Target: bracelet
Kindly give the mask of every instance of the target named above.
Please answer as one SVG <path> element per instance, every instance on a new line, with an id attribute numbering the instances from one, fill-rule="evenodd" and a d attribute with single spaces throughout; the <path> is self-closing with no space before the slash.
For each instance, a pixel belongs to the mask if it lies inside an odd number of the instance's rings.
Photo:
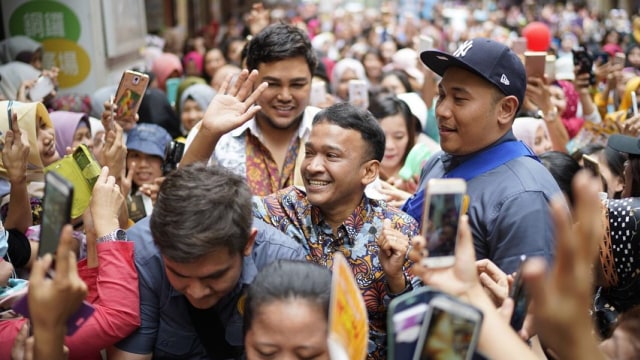
<path id="1" fill-rule="evenodd" d="M 387 281 L 385 277 L 384 286 L 385 291 L 389 297 L 393 299 L 394 298 L 401 295 L 413 290 L 413 287 L 411 282 L 407 277 L 405 273 L 403 273 L 405 284 L 405 288 L 399 292 L 397 293 L 393 293 L 391 292 Z"/>

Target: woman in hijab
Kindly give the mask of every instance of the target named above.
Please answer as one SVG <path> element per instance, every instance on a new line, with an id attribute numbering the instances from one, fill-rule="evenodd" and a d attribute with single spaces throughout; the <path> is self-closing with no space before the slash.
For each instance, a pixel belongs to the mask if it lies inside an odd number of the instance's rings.
<path id="1" fill-rule="evenodd" d="M 88 115 L 81 113 L 65 111 L 56 111 L 49 114 L 54 126 L 56 138 L 56 149 L 59 154 L 66 154 L 68 148 L 72 151 L 81 144 L 86 145 L 91 151 L 93 147 L 93 140 L 91 134 L 91 126 L 89 120 Z"/>
<path id="2" fill-rule="evenodd" d="M 517 139 L 523 142 L 537 155 L 539 155 L 545 152 L 552 150 L 552 144 L 544 120 L 531 117 L 519 117 L 514 120 L 512 128 L 514 134 Z"/>
<path id="3" fill-rule="evenodd" d="M 574 138 L 582 127 L 584 123 L 584 119 L 577 116 L 579 100 L 579 95 L 574 85 L 571 81 L 563 80 L 558 80 L 555 85 L 550 87 L 550 91 L 552 96 L 552 101 L 557 108 L 563 124 L 567 130 L 570 139 Z"/>
<path id="4" fill-rule="evenodd" d="M 42 70 L 42 44 L 34 40 L 27 36 L 21 35 L 17 35 L 6 39 L 0 42 L 0 61 L 4 64 L 13 61 L 19 61 L 31 65 L 38 70 Z"/>
<path id="5" fill-rule="evenodd" d="M 174 54 L 170 53 L 164 53 L 156 58 L 153 63 L 152 72 L 156 75 L 159 89 L 166 92 L 166 80 L 170 78 L 179 77 L 183 76 L 183 67 L 179 57 Z"/>
<path id="6" fill-rule="evenodd" d="M 40 76 L 41 72 L 32 66 L 22 62 L 14 61 L 0 66 L 0 95 L 7 100 L 19 100 L 19 92 L 24 83 L 28 81 L 34 82 Z"/>
<path id="7" fill-rule="evenodd" d="M 209 104 L 215 95 L 216 93 L 213 88 L 205 84 L 196 84 L 187 88 L 182 94 L 180 100 L 180 107 L 181 111 L 180 115 L 181 119 L 181 129 L 184 136 L 186 136 L 196 123 L 201 120 Z"/>
<path id="8" fill-rule="evenodd" d="M 336 63 L 333 69 L 333 73 L 331 79 L 331 86 L 333 94 L 338 97 L 342 101 L 349 101 L 349 81 L 354 80 L 358 80 L 367 81 L 367 78 L 364 67 L 359 61 L 349 58 L 345 58 Z"/>

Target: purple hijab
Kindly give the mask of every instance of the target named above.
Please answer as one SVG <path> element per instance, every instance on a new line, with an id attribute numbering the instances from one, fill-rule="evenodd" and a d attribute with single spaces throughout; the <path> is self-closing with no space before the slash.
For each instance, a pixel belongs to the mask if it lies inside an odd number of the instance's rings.
<path id="1" fill-rule="evenodd" d="M 66 111 L 54 111 L 49 114 L 54 126 L 56 142 L 56 149 L 61 156 L 66 155 L 66 148 L 71 146 L 73 142 L 75 132 L 78 127 L 81 126 L 81 122 L 90 129 L 90 123 L 86 114 Z"/>

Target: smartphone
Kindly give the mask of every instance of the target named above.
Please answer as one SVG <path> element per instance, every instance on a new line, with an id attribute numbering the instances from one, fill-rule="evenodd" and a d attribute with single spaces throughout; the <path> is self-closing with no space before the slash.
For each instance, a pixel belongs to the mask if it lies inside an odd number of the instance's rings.
<path id="1" fill-rule="evenodd" d="M 326 102 L 326 97 L 327 93 L 326 86 L 326 82 L 322 81 L 313 81 L 311 86 L 310 101 L 310 105 L 317 106 Z"/>
<path id="2" fill-rule="evenodd" d="M 368 89 L 367 83 L 363 80 L 350 80 L 348 84 L 349 102 L 356 106 L 366 109 L 369 107 Z"/>
<path id="3" fill-rule="evenodd" d="M 416 289 L 412 292 L 401 295 L 391 301 L 388 310 L 387 332 L 388 348 L 388 360 L 396 360 L 411 359 L 415 352 L 418 341 L 420 330 L 429 306 L 428 304 L 434 296 L 441 293 L 426 286 Z"/>
<path id="4" fill-rule="evenodd" d="M 631 95 L 632 105 L 633 115 L 636 116 L 638 115 L 638 110 L 637 95 L 635 91 L 631 91 Z"/>
<path id="5" fill-rule="evenodd" d="M 547 52 L 541 52 L 527 51 L 524 53 L 525 61 L 525 68 L 527 77 L 534 77 L 543 79 L 545 72 L 546 60 Z"/>
<path id="6" fill-rule="evenodd" d="M 166 80 L 165 85 L 166 90 L 167 98 L 171 106 L 175 108 L 175 105 L 177 101 L 177 96 L 178 88 L 182 80 L 180 79 L 182 78 L 170 78 Z"/>
<path id="7" fill-rule="evenodd" d="M 510 297 L 514 300 L 514 309 L 510 321 L 510 325 L 516 332 L 522 329 L 527 312 L 529 303 L 529 299 L 524 284 L 522 276 L 522 269 L 527 257 L 523 254 L 521 257 L 521 263 L 519 269 L 516 274 L 510 293 Z"/>
<path id="8" fill-rule="evenodd" d="M 604 64 L 608 62 L 609 62 L 609 54 L 605 52 L 599 52 L 601 53 L 596 53 L 594 57 L 596 62 L 597 62 L 600 64 Z"/>
<path id="9" fill-rule="evenodd" d="M 165 151 L 165 157 L 163 163 L 163 174 L 166 175 L 177 168 L 184 154 L 185 144 L 181 142 L 177 141 L 172 141 L 167 144 Z"/>
<path id="10" fill-rule="evenodd" d="M 626 57 L 625 53 L 621 52 L 616 52 L 614 58 L 614 64 L 624 66 L 626 62 Z"/>
<path id="11" fill-rule="evenodd" d="M 12 117 L 12 109 L 14 101 L 13 100 L 9 100 L 7 104 L 7 112 L 8 124 L 8 128 L 9 130 L 13 130 Z"/>
<path id="12" fill-rule="evenodd" d="M 589 83 L 591 85 L 595 84 L 595 75 L 593 71 L 593 59 L 591 56 L 584 48 L 581 48 L 577 50 L 572 50 L 573 54 L 573 61 L 575 66 L 579 66 L 578 74 L 582 74 L 586 73 L 590 74 Z"/>
<path id="13" fill-rule="evenodd" d="M 55 87 L 53 81 L 49 77 L 45 76 L 40 76 L 35 83 L 29 90 L 27 95 L 31 101 L 35 102 L 39 102 L 43 100 L 47 96 L 53 92 Z"/>
<path id="14" fill-rule="evenodd" d="M 556 56 L 552 54 L 548 54 L 545 58 L 545 62 L 544 73 L 548 79 L 555 79 L 556 67 L 556 60 L 557 60 Z"/>
<path id="15" fill-rule="evenodd" d="M 123 74 L 115 96 L 115 104 L 117 107 L 116 115 L 119 117 L 128 118 L 135 116 L 138 111 L 140 104 L 149 83 L 149 76 L 142 73 L 130 70 L 126 70 Z"/>
<path id="16" fill-rule="evenodd" d="M 459 220 L 462 213 L 465 194 L 466 192 L 466 182 L 462 179 L 450 178 L 452 179 L 433 179 L 429 180 L 426 186 L 423 216 L 423 235 L 427 241 L 427 247 L 429 255 L 421 260 L 422 264 L 428 267 L 448 267 L 453 265 L 455 260 L 455 247 L 458 231 Z"/>
<path id="17" fill-rule="evenodd" d="M 588 155 L 584 154 L 582 156 L 583 164 L 584 168 L 589 169 L 592 174 L 592 175 L 596 177 L 600 177 L 601 175 L 599 164 L 599 162 L 594 158 Z"/>
<path id="18" fill-rule="evenodd" d="M 422 325 L 417 348 L 413 358 L 415 360 L 441 359 L 468 360 L 472 358 L 476 348 L 483 317 L 481 311 L 472 306 L 452 297 L 441 295 L 437 295 L 429 304 L 429 309 Z"/>
<path id="19" fill-rule="evenodd" d="M 55 254 L 58 247 L 60 237 L 63 226 L 71 222 L 71 210 L 73 195 L 73 187 L 71 183 L 53 171 L 48 171 L 45 176 L 45 185 L 42 218 L 40 234 L 40 241 L 38 251 L 38 256 L 40 257 L 48 253 Z"/>
<path id="20" fill-rule="evenodd" d="M 528 43 L 527 38 L 523 37 L 519 37 L 513 41 L 512 46 L 512 51 L 517 55 L 524 55 L 524 54 L 527 50 Z"/>
<path id="21" fill-rule="evenodd" d="M 421 53 L 428 50 L 432 50 L 434 47 L 434 40 L 432 37 L 425 35 L 420 35 L 419 38 L 419 53 Z"/>
<path id="22" fill-rule="evenodd" d="M 83 301 L 77 311 L 72 315 L 71 315 L 67 321 L 67 331 L 66 335 L 69 336 L 73 335 L 93 314 L 95 310 L 94 306 L 86 301 Z M 16 313 L 20 314 L 26 318 L 30 318 L 30 315 L 28 303 L 28 294 L 17 301 L 12 307 L 12 308 Z"/>

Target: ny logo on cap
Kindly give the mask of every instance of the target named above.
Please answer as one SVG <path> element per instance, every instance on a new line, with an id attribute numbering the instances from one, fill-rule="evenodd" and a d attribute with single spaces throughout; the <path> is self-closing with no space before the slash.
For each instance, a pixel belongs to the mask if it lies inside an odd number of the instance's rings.
<path id="1" fill-rule="evenodd" d="M 453 54 L 454 57 L 464 57 L 468 51 L 472 48 L 473 44 L 473 40 L 468 40 L 460 46 Z"/>

